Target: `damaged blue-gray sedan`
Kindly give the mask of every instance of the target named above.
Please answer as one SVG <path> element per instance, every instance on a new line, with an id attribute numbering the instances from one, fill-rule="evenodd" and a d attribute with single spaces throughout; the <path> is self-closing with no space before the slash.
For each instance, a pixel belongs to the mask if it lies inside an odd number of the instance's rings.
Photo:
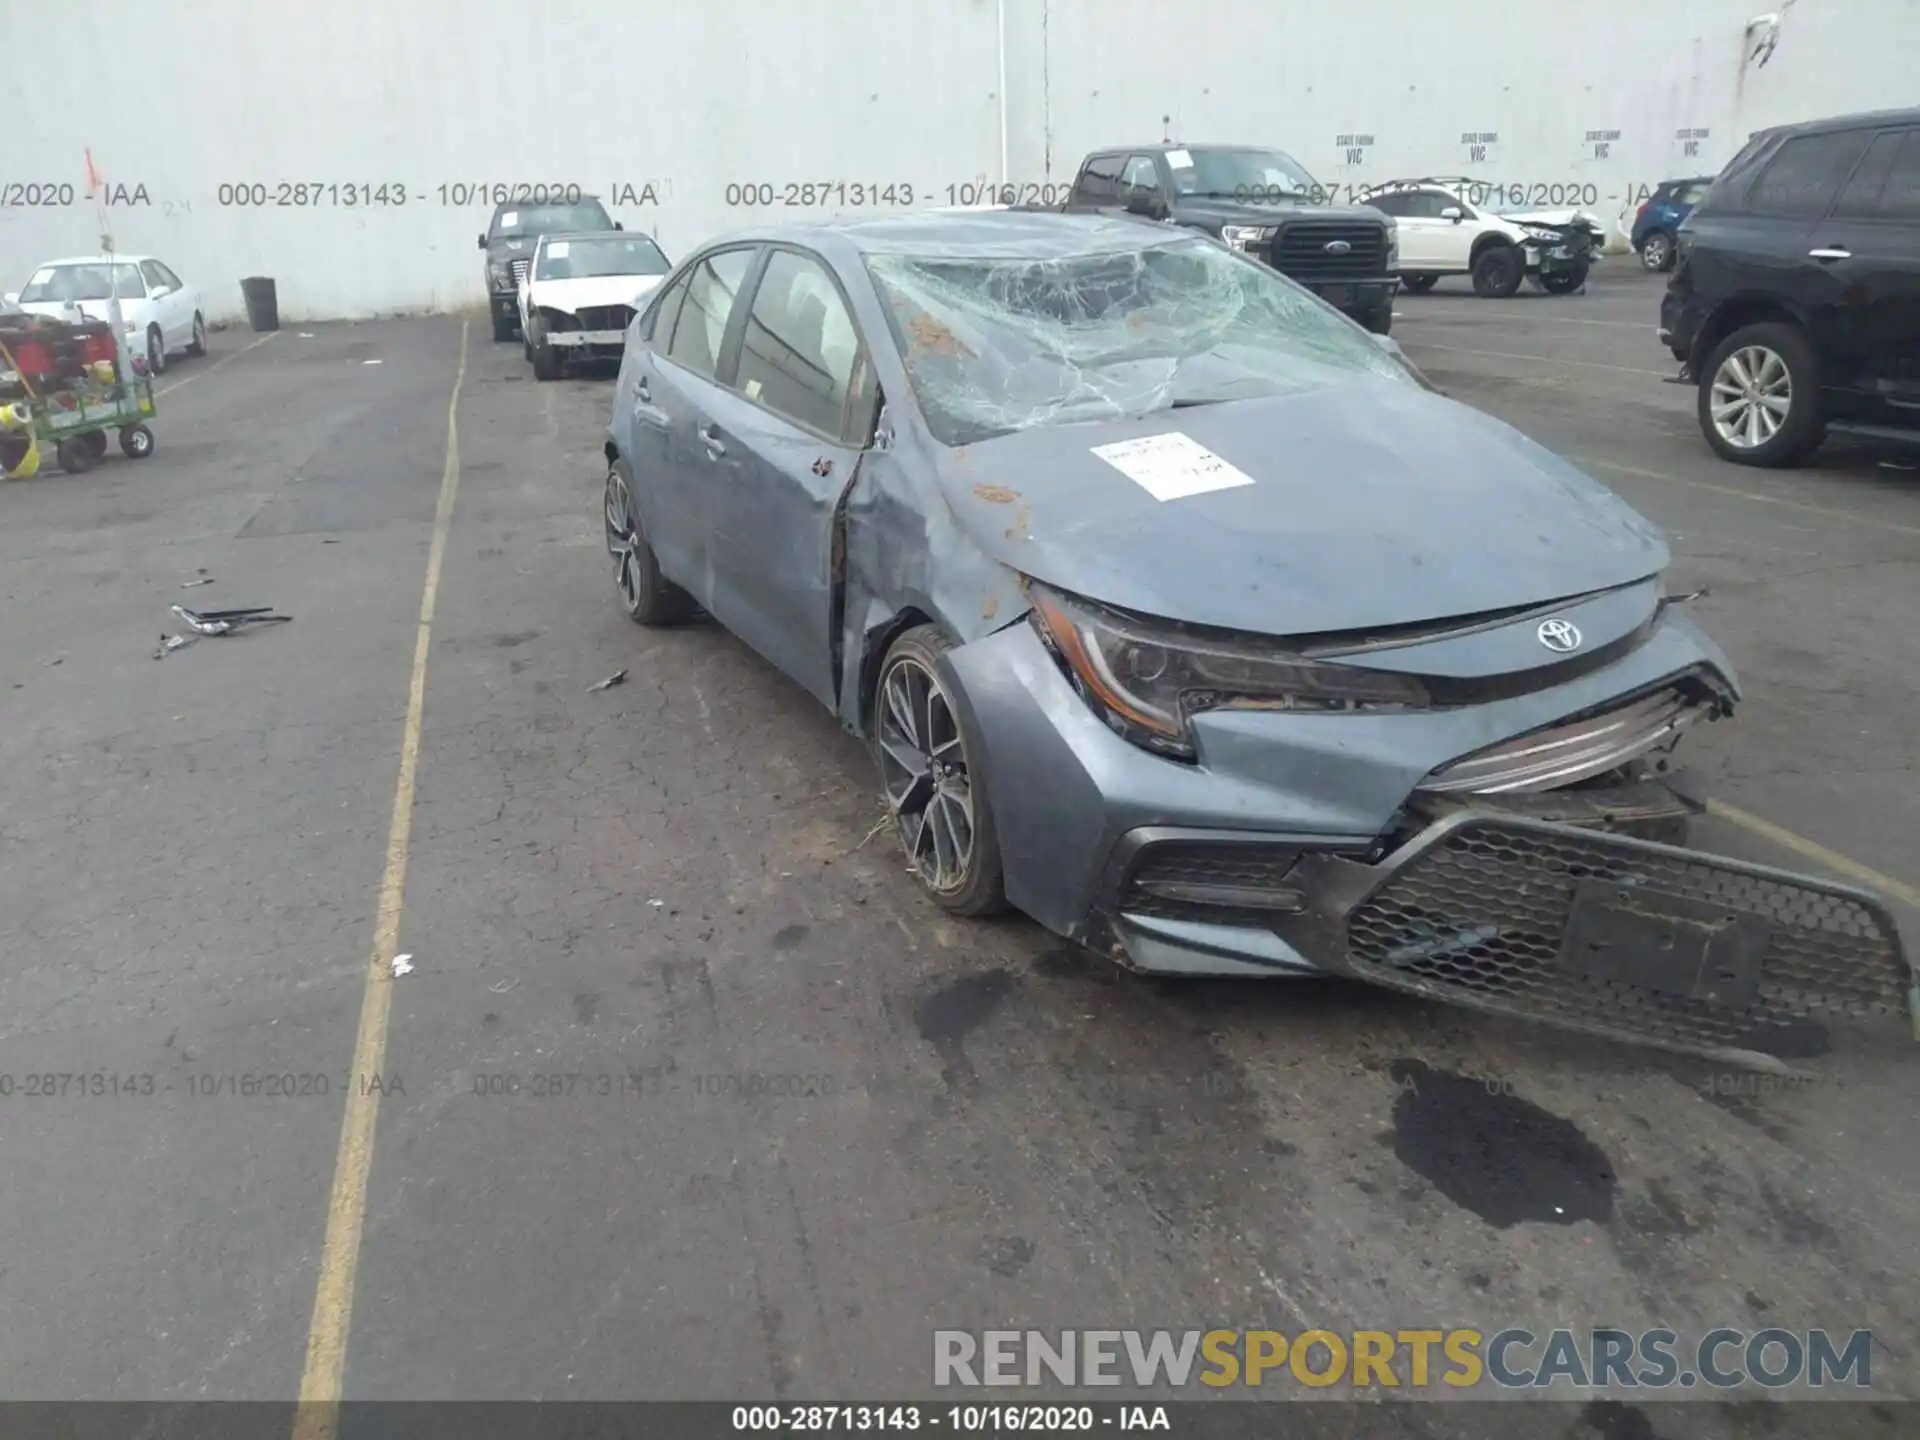
<path id="1" fill-rule="evenodd" d="M 1507 426 L 1439 394 L 1399 354 L 1284 277 L 1199 235 L 1118 217 L 937 212 L 764 229 L 713 242 L 680 265 L 629 330 L 607 442 L 606 528 L 621 599 L 635 621 L 666 626 L 707 611 L 870 743 L 885 801 L 918 879 L 936 903 L 967 916 L 1011 906 L 1133 969 L 1173 975 L 1339 976 L 1675 1049 L 1788 1055 L 1825 1019 L 1907 1016 L 1912 979 L 1896 924 L 1873 895 L 1682 848 L 1701 797 L 1672 757 L 1686 731 L 1729 714 L 1740 693 L 1729 664 L 1662 584 L 1670 553 L 1658 532 L 1599 484 Z"/>

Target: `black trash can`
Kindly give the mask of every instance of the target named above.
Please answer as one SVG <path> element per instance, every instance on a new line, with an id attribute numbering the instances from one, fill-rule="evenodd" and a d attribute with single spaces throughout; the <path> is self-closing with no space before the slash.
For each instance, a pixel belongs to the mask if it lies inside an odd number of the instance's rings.
<path id="1" fill-rule="evenodd" d="M 276 286 L 274 279 L 263 277 L 249 277 L 241 281 L 250 326 L 254 332 L 276 331 L 279 327 Z"/>

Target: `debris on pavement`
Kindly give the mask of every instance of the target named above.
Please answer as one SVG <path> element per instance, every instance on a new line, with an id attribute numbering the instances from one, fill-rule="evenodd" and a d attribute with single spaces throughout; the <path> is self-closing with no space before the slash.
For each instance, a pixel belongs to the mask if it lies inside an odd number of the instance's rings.
<path id="1" fill-rule="evenodd" d="M 175 634 L 170 636 L 162 632 L 160 638 L 161 644 L 152 657 L 157 660 L 164 659 L 168 654 L 195 643 L 199 637 Z"/>
<path id="2" fill-rule="evenodd" d="M 195 588 L 201 586 L 209 585 L 216 582 L 212 577 L 203 575 L 202 578 L 187 581 L 182 583 L 180 588 Z"/>
<path id="3" fill-rule="evenodd" d="M 500 994 L 508 993 L 521 982 L 518 976 L 508 982 L 497 982 L 488 987 L 490 992 Z"/>
<path id="4" fill-rule="evenodd" d="M 396 955 L 391 962 L 392 976 L 397 979 L 413 972 L 412 957 L 411 953 Z"/>
<path id="5" fill-rule="evenodd" d="M 587 689 L 589 693 L 605 691 L 624 683 L 628 673 L 627 669 L 620 669 Z"/>
<path id="6" fill-rule="evenodd" d="M 650 907 L 657 908 L 663 908 L 665 904 L 664 900 L 656 899 L 651 899 L 647 902 Z"/>
<path id="7" fill-rule="evenodd" d="M 200 635 L 227 635 L 255 625 L 289 622 L 293 617 L 273 613 L 271 606 L 200 612 L 175 604 L 170 608 L 190 629 Z"/>
<path id="8" fill-rule="evenodd" d="M 62 665 L 64 661 L 64 655 L 54 657 L 54 658 L 46 662 L 49 667 Z"/>
<path id="9" fill-rule="evenodd" d="M 871 828 L 854 848 L 855 853 L 861 849 L 878 834 L 892 823 L 893 817 L 890 812 L 884 816 Z"/>

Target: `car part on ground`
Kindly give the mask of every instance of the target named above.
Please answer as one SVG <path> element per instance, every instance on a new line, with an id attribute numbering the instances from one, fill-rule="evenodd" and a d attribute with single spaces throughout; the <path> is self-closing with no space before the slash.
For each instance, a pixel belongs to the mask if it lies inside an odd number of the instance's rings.
<path id="1" fill-rule="evenodd" d="M 1846 116 L 1757 132 L 1707 189 L 1677 232 L 1677 256 L 1661 306 L 1658 336 L 1698 386 L 1698 418 L 1704 438 L 1715 452 L 1734 463 L 1765 467 L 1794 466 L 1833 434 L 1877 445 L 1920 446 L 1920 109 Z"/>
<path id="2" fill-rule="evenodd" d="M 1675 846 L 1705 800 L 1674 754 L 1688 731 L 1730 715 L 1740 693 L 1730 665 L 1661 582 L 1670 554 L 1660 534 L 1598 483 L 1500 423 L 1434 393 L 1403 360 L 1285 280 L 1205 239 L 1128 219 L 1005 209 L 768 227 L 714 241 L 666 279 L 630 330 L 607 436 L 606 534 L 623 609 L 646 624 L 678 623 L 701 608 L 829 708 L 874 750 L 879 788 L 913 871 L 936 903 L 969 915 L 1007 905 L 1134 970 L 1170 975 L 1350 976 L 1415 994 L 1672 1048 L 1751 1055 L 1789 1050 L 1810 1023 L 1898 1014 L 1911 981 L 1898 931 L 1873 897 Z"/>

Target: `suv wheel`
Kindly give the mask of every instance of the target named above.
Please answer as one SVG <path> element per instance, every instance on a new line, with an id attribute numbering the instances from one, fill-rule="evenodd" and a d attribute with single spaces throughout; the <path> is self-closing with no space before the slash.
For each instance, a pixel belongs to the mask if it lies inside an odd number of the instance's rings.
<path id="1" fill-rule="evenodd" d="M 1656 272 L 1664 272 L 1670 270 L 1674 264 L 1675 252 L 1672 239 L 1666 232 L 1657 230 L 1645 236 L 1640 248 L 1640 258 L 1645 270 Z"/>
<path id="2" fill-rule="evenodd" d="M 1704 436 L 1722 458 L 1745 465 L 1772 468 L 1794 465 L 1820 442 L 1818 385 L 1813 349 L 1804 333 L 1794 325 L 1766 321 L 1741 328 L 1721 341 L 1698 371 L 1698 414 Z"/>
<path id="3" fill-rule="evenodd" d="M 1516 293 L 1524 277 L 1524 266 L 1518 249 L 1510 243 L 1490 245 L 1473 261 L 1471 277 L 1475 294 L 1484 298 L 1508 298 Z"/>

